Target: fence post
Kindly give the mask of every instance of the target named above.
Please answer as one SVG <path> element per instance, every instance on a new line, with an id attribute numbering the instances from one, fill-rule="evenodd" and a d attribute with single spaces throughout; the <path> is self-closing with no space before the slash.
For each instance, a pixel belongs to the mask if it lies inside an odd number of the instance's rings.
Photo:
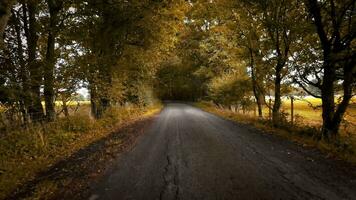
<path id="1" fill-rule="evenodd" d="M 294 121 L 294 98 L 295 97 L 291 96 L 291 123 L 293 127 Z"/>

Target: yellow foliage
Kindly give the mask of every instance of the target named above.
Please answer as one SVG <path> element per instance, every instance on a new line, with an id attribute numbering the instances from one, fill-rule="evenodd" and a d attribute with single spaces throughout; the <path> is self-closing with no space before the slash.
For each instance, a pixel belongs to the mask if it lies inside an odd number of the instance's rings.
<path id="1" fill-rule="evenodd" d="M 0 145 L 0 199 L 4 198 L 17 187 L 25 182 L 34 178 L 37 173 L 46 169 L 60 160 L 66 159 L 75 152 L 84 147 L 106 136 L 114 130 L 118 128 L 124 123 L 140 118 L 152 116 L 162 108 L 162 104 L 157 104 L 147 107 L 130 106 L 113 108 L 106 112 L 104 118 L 96 121 L 88 116 L 88 113 L 82 113 L 66 118 L 61 118 L 54 122 L 41 125 L 33 125 L 25 129 L 21 128 L 16 130 L 12 130 L 1 136 Z M 35 195 L 42 196 L 57 186 L 53 183 L 43 183 L 35 193 Z"/>

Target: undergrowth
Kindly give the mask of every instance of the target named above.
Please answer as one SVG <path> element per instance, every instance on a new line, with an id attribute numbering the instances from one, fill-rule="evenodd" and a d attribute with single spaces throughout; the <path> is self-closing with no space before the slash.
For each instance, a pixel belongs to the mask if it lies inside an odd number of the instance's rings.
<path id="1" fill-rule="evenodd" d="M 161 108 L 161 104 L 149 107 L 143 107 L 131 106 L 111 108 L 107 111 L 102 119 L 98 120 L 94 120 L 86 114 L 80 113 L 65 118 L 61 118 L 54 122 L 48 123 L 30 125 L 25 127 L 13 127 L 4 133 L 0 134 L 0 199 L 4 198 L 21 185 L 34 178 L 36 174 L 54 165 L 55 163 L 68 157 L 75 152 L 97 140 L 101 139 L 107 135 L 113 130 L 118 128 L 125 123 L 158 112 Z"/>
<path id="2" fill-rule="evenodd" d="M 240 123 L 249 124 L 267 133 L 274 134 L 286 138 L 299 144 L 305 147 L 312 147 L 320 149 L 323 152 L 329 157 L 332 157 L 345 160 L 354 164 L 356 164 L 356 135 L 351 133 L 347 128 L 342 130 L 341 129 L 340 137 L 338 141 L 333 143 L 329 143 L 322 140 L 318 140 L 316 136 L 320 133 L 320 126 L 311 125 L 302 120 L 300 116 L 296 116 L 295 122 L 292 124 L 286 119 L 287 117 L 282 114 L 280 123 L 278 127 L 273 126 L 270 120 L 266 119 L 261 119 L 255 116 L 234 112 L 228 109 L 223 109 L 216 106 L 209 102 L 200 102 L 195 104 L 198 107 L 206 111 L 217 115 L 230 120 L 235 121 Z"/>

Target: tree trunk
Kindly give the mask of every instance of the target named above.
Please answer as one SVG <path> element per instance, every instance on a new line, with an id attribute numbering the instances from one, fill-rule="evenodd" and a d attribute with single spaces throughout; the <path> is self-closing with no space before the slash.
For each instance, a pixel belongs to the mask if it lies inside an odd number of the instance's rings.
<path id="1" fill-rule="evenodd" d="M 100 71 L 101 75 L 101 81 L 99 84 L 97 93 L 98 97 L 97 111 L 97 115 L 96 113 L 97 118 L 102 118 L 102 117 L 104 113 L 109 107 L 111 103 L 109 97 L 109 88 L 111 85 L 111 75 L 109 74 L 109 70 L 105 71 L 107 69 L 103 68 L 105 69 Z"/>
<path id="2" fill-rule="evenodd" d="M 264 98 L 262 93 L 260 93 L 256 99 L 256 102 L 258 110 L 258 114 L 259 118 L 261 118 L 262 120 L 263 116 L 263 106 Z"/>
<path id="3" fill-rule="evenodd" d="M 27 4 L 28 7 L 26 9 L 25 3 L 23 9 L 28 10 L 28 27 L 27 24 L 27 17 L 25 14 L 24 16 L 25 34 L 27 38 L 28 50 L 28 66 L 30 74 L 30 98 L 29 113 L 32 121 L 37 122 L 43 120 L 44 116 L 43 107 L 41 103 L 41 97 L 40 88 L 42 80 L 41 67 L 36 61 L 36 54 L 38 37 L 37 34 L 37 26 L 36 19 L 37 7 L 37 3 L 30 1 Z M 24 15 L 26 12 L 24 10 Z"/>
<path id="4" fill-rule="evenodd" d="M 54 82 L 54 73 L 55 59 L 54 57 L 55 39 L 53 35 L 50 30 L 48 37 L 47 47 L 46 60 L 44 68 L 44 91 L 45 103 L 46 117 L 48 121 L 54 121 L 55 119 L 55 103 Z"/>
<path id="5" fill-rule="evenodd" d="M 99 117 L 98 110 L 98 105 L 97 101 L 98 103 L 97 96 L 97 90 L 95 85 L 96 84 L 91 81 L 89 81 L 90 100 L 91 102 L 91 115 L 96 119 L 100 118 Z"/>
<path id="6" fill-rule="evenodd" d="M 49 18 L 49 28 L 47 41 L 47 45 L 46 60 L 44 68 L 44 94 L 46 106 L 46 117 L 48 121 L 54 121 L 56 116 L 55 111 L 55 103 L 54 80 L 54 70 L 56 62 L 55 49 L 55 45 L 56 35 L 57 31 L 58 15 L 61 9 L 61 3 L 59 3 L 54 0 L 47 0 L 50 15 Z"/>
<path id="7" fill-rule="evenodd" d="M 281 71 L 283 67 L 284 64 L 280 63 L 282 62 L 278 62 L 275 71 L 276 69 L 275 76 L 275 86 L 274 90 L 275 90 L 274 98 L 274 102 L 272 112 L 272 121 L 274 126 L 276 126 L 279 124 L 280 116 L 281 98 L 281 79 L 282 81 L 281 75 Z"/>
<path id="8" fill-rule="evenodd" d="M 355 66 L 354 60 L 351 59 L 351 62 L 344 64 L 343 71 L 344 69 L 343 77 L 344 81 L 343 82 L 343 98 L 340 104 L 339 104 L 335 110 L 334 87 L 334 82 L 336 75 L 335 68 L 337 67 L 330 65 L 327 61 L 324 69 L 324 73 L 322 89 L 322 99 L 323 123 L 322 130 L 321 134 L 322 138 L 329 142 L 332 141 L 337 141 L 339 134 L 338 134 L 340 126 L 347 108 L 352 97 L 352 86 L 354 77 L 353 76 L 353 70 Z"/>
<path id="9" fill-rule="evenodd" d="M 322 114 L 323 124 L 322 128 L 321 137 L 328 141 L 332 138 L 329 137 L 334 137 L 335 133 L 333 132 L 334 126 L 333 121 L 333 117 L 335 110 L 334 92 L 335 70 L 333 66 L 331 65 L 327 59 L 324 59 L 324 71 L 323 82 L 321 90 L 322 102 Z"/>
<path id="10" fill-rule="evenodd" d="M 354 32 L 352 28 L 343 33 L 342 21 L 338 22 L 341 24 L 336 23 L 338 18 L 343 20 L 343 16 L 346 15 L 347 9 L 343 10 L 330 9 L 330 12 L 323 15 L 321 11 L 323 6 L 322 3 L 316 0 L 306 0 L 306 5 L 309 13 L 312 17 L 320 42 L 320 45 L 323 51 L 323 80 L 321 88 L 322 104 L 322 112 L 323 123 L 320 138 L 323 138 L 328 141 L 334 141 L 338 139 L 338 132 L 344 115 L 352 97 L 352 92 L 353 84 L 355 84 L 355 55 L 352 46 L 354 39 Z M 343 77 L 342 79 L 343 83 L 343 97 L 341 102 L 335 111 L 335 92 L 334 83 L 340 80 L 336 78 L 336 69 L 339 73 L 339 67 L 342 67 Z M 336 61 L 335 56 L 340 55 L 346 56 L 341 60 Z M 348 22 L 351 27 L 352 19 Z M 342 39 L 340 32 L 344 35 Z M 327 23 L 331 21 L 331 27 L 329 23 Z M 328 33 L 333 33 L 332 35 Z"/>
<path id="11" fill-rule="evenodd" d="M 251 74 L 252 84 L 254 96 L 256 100 L 256 102 L 258 109 L 258 114 L 259 118 L 261 118 L 263 117 L 262 108 L 262 97 L 261 99 L 262 94 L 258 86 L 256 75 L 256 71 L 255 66 L 253 53 L 252 49 L 249 49 L 250 57 Z"/>
<path id="12" fill-rule="evenodd" d="M 14 0 L 1 0 L 0 3 L 0 50 L 3 46 L 3 37 L 9 18 L 10 20 L 11 13 L 11 9 L 13 5 L 14 5 L 16 1 Z"/>
<path id="13" fill-rule="evenodd" d="M 22 39 L 21 33 L 21 29 L 20 25 L 21 23 L 19 19 L 19 14 L 12 10 L 12 17 L 14 21 L 15 27 L 17 46 L 17 50 L 18 58 L 20 66 L 20 75 L 22 88 L 22 93 L 20 97 L 21 112 L 22 114 L 24 124 L 28 124 L 29 122 L 28 109 L 30 103 L 29 102 L 29 98 L 30 98 L 28 93 L 29 89 L 29 87 L 28 83 L 29 79 L 25 61 L 24 54 Z"/>

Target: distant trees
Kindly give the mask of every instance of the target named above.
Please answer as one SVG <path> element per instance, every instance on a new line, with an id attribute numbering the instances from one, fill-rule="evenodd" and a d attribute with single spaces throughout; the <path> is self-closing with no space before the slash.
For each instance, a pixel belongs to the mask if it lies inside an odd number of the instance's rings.
<path id="1" fill-rule="evenodd" d="M 157 75 L 157 81 L 156 86 L 158 97 L 164 100 L 178 100 L 195 101 L 202 97 L 202 88 L 200 87 L 203 82 L 197 77 L 193 74 L 196 70 L 194 66 L 188 65 L 184 65 L 187 63 L 180 60 L 173 60 L 173 62 L 162 63 L 162 65 L 158 71 L 156 77 Z"/>

